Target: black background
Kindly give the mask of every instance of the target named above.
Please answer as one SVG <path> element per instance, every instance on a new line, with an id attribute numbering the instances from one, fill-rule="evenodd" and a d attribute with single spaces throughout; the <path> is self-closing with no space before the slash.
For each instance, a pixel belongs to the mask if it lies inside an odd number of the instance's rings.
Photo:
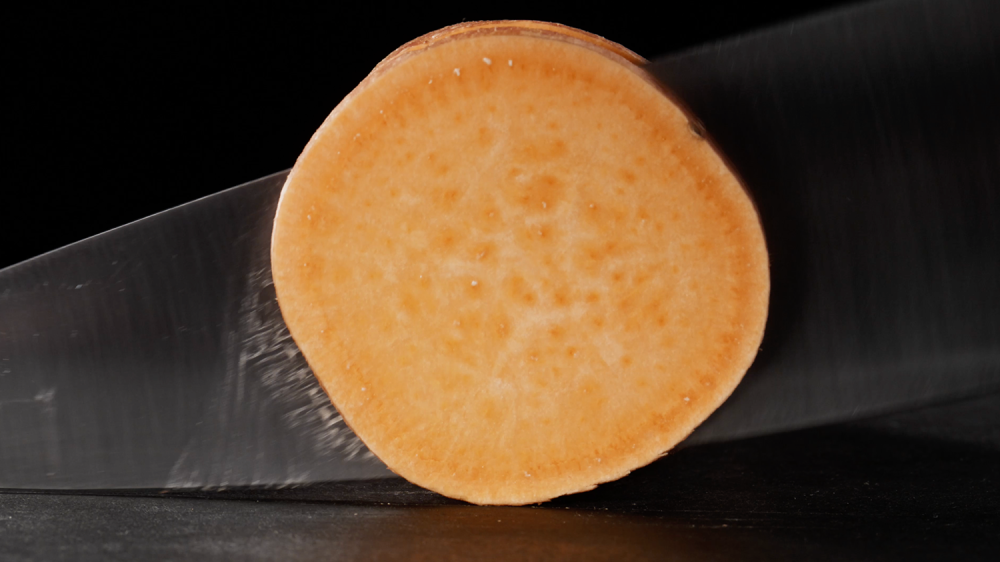
<path id="1" fill-rule="evenodd" d="M 471 3 L 458 9 L 408 3 L 404 9 L 381 3 L 327 3 L 319 7 L 284 3 L 267 6 L 224 3 L 185 8 L 175 3 L 152 8 L 144 3 L 63 6 L 39 4 L 6 15 L 2 69 L 5 101 L 0 105 L 3 162 L 0 189 L 0 268 L 148 215 L 291 166 L 306 141 L 330 111 L 386 54 L 410 39 L 456 22 L 488 19 L 534 19 L 560 22 L 602 35 L 650 59 L 801 17 L 854 4 L 859 0 L 806 0 L 793 3 L 734 2 L 659 3 L 658 13 L 604 1 L 591 7 L 565 3 Z"/>

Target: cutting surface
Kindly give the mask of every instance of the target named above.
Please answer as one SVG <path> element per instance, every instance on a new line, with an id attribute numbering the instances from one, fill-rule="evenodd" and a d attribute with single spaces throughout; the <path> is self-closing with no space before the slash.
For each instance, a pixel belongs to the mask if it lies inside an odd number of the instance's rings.
<path id="1" fill-rule="evenodd" d="M 148 497 L 10 494 L 0 493 L 0 556 L 7 560 L 288 560 L 292 562 L 316 560 L 688 560 L 850 561 L 997 560 L 1000 548 L 1000 395 L 856 424 L 685 449 L 600 489 L 533 508 L 489 508 L 469 506 L 417 488 L 400 479 L 324 484 L 279 490 L 239 490 L 191 493 L 167 498 L 153 490 Z"/>

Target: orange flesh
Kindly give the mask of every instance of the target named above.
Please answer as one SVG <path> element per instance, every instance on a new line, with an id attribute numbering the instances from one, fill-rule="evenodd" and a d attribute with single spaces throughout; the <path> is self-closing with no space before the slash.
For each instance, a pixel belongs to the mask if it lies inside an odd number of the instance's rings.
<path id="1" fill-rule="evenodd" d="M 651 462 L 685 437 L 727 398 L 752 362 L 763 334 L 769 290 L 767 254 L 757 214 L 740 184 L 707 142 L 691 133 L 686 116 L 621 52 L 555 34 L 518 33 L 513 23 L 510 32 L 453 34 L 420 49 L 396 51 L 331 114 L 301 155 L 282 193 L 273 236 L 272 267 L 283 316 L 314 372 L 349 425 L 392 470 L 415 483 L 449 496 L 484 504 L 527 504 L 591 488 Z"/>

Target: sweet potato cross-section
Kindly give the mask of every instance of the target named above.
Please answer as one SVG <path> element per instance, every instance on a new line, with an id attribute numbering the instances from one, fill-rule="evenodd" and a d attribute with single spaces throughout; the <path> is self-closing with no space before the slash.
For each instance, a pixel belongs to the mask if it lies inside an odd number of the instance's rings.
<path id="1" fill-rule="evenodd" d="M 281 310 L 293 336 L 334 404 L 373 452 L 402 477 L 443 494 L 481 504 L 527 504 L 591 488 L 653 461 L 684 438 L 728 397 L 753 361 L 763 333 L 769 293 L 768 258 L 758 216 L 743 187 L 706 140 L 693 133 L 686 116 L 642 70 L 638 56 L 578 30 L 529 21 L 463 25 L 414 42 L 387 59 L 335 109 L 311 140 L 287 180 L 275 221 L 271 261 Z"/>

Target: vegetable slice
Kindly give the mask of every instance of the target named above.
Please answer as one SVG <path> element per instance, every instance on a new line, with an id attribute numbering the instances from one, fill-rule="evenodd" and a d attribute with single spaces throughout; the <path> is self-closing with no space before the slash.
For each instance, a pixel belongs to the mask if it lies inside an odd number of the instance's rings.
<path id="1" fill-rule="evenodd" d="M 272 239 L 272 269 L 283 317 L 313 370 L 347 423 L 389 468 L 414 483 L 450 496 L 481 504 L 528 504 L 592 488 L 651 462 L 682 440 L 729 396 L 753 361 L 764 331 L 769 291 L 768 259 L 763 233 L 752 201 L 712 146 L 692 129 L 686 116 L 643 70 L 641 58 L 622 47 L 579 30 L 538 22 L 479 22 L 450 27 L 406 44 L 381 63 L 328 117 L 300 156 L 282 192 Z"/>

